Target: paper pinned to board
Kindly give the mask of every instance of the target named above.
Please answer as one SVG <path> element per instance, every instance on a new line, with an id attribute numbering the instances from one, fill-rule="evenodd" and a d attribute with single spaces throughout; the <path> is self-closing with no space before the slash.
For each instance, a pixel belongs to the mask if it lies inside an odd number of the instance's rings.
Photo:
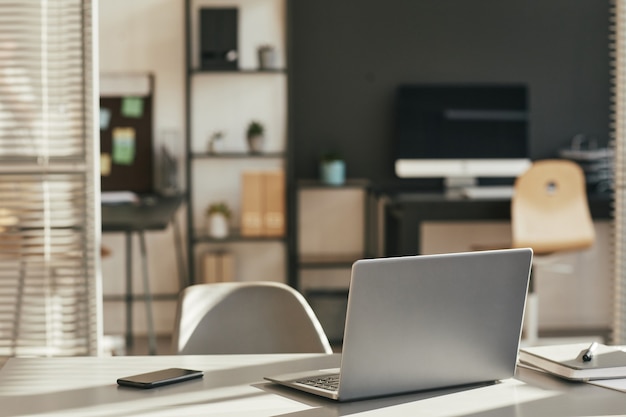
<path id="1" fill-rule="evenodd" d="M 101 107 L 100 110 L 100 130 L 106 130 L 109 128 L 111 116 L 111 110 L 107 108 Z"/>
<path id="2" fill-rule="evenodd" d="M 136 151 L 136 141 L 135 143 L 136 134 L 135 129 L 130 127 L 118 127 L 113 130 L 113 146 L 112 159 L 113 163 L 121 165 L 131 165 L 134 163 Z"/>
<path id="3" fill-rule="evenodd" d="M 111 173 L 111 155 L 108 153 L 101 153 L 100 158 L 100 168 L 101 176 L 109 176 Z"/>
<path id="4" fill-rule="evenodd" d="M 144 102 L 143 98 L 139 97 L 134 97 L 131 96 L 122 98 L 121 109 L 121 113 L 124 117 L 135 118 L 139 118 L 143 116 L 144 108 Z"/>

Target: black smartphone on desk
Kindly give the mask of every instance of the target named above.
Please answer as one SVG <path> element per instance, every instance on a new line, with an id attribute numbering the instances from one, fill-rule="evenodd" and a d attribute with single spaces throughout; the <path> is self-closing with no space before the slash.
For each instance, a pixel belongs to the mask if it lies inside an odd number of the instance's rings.
<path id="1" fill-rule="evenodd" d="M 117 383 L 122 386 L 126 386 L 145 389 L 152 388 L 184 381 L 197 378 L 201 378 L 204 375 L 202 371 L 177 368 L 169 368 L 162 370 L 146 373 L 125 377 L 117 379 Z"/>

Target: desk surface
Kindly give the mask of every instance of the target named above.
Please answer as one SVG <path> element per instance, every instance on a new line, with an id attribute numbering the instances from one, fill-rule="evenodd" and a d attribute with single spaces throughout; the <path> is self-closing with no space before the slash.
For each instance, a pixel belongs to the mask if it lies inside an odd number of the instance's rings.
<path id="1" fill-rule="evenodd" d="M 339 355 L 246 355 L 54 358 L 11 358 L 0 371 L 0 416 L 167 416 L 206 416 L 210 415 L 247 416 L 338 416 L 342 415 L 395 416 L 423 415 L 436 416 L 581 416 L 622 415 L 626 412 L 626 394 L 582 383 L 567 382 L 527 369 L 519 369 L 517 377 L 497 384 L 470 389 L 448 389 L 345 403 L 339 403 L 295 392 L 263 381 L 262 376 L 286 372 L 333 367 L 339 365 Z M 118 387 L 115 381 L 119 377 L 168 367 L 184 367 L 206 371 L 203 379 L 147 390 Z"/>
<path id="2" fill-rule="evenodd" d="M 176 211 L 180 206 L 183 200 L 182 196 L 165 197 L 161 196 L 150 196 L 152 197 L 142 198 L 141 204 L 111 204 L 102 205 L 102 230 L 106 232 L 148 230 L 162 230 L 166 229 Z"/>

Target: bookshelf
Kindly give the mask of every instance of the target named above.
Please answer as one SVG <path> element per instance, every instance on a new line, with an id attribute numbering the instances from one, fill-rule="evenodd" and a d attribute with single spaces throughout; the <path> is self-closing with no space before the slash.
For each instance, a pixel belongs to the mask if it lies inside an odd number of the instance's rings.
<path id="1" fill-rule="evenodd" d="M 235 279 L 242 281 L 264 280 L 288 282 L 288 254 L 287 233 L 276 236 L 251 236 L 243 233 L 243 174 L 252 171 L 274 172 L 281 171 L 287 175 L 287 84 L 288 72 L 286 68 L 286 0 L 262 0 L 251 2 L 244 0 L 230 0 L 227 7 L 220 0 L 185 0 L 186 100 L 187 109 L 186 132 L 187 226 L 189 267 L 191 283 L 203 282 L 203 258 L 207 253 L 221 252 L 233 253 L 235 260 Z M 201 10 L 218 10 L 226 8 L 236 11 L 236 64 L 231 68 L 207 68 L 204 60 L 206 47 L 206 24 L 201 17 Z M 214 238 L 208 234 L 204 212 L 209 205 L 216 202 L 224 202 L 231 208 L 230 229 L 227 238 Z M 246 128 L 253 121 L 260 121 L 265 127 L 263 149 L 253 154 L 246 143 Z M 275 48 L 275 58 L 271 68 L 261 68 L 257 54 L 259 46 L 269 44 Z M 209 151 L 208 140 L 215 132 L 223 132 L 219 151 Z M 287 222 L 289 199 L 285 196 L 283 222 Z M 216 37 L 228 37 L 219 32 Z M 283 192 L 287 192 L 286 179 Z"/>

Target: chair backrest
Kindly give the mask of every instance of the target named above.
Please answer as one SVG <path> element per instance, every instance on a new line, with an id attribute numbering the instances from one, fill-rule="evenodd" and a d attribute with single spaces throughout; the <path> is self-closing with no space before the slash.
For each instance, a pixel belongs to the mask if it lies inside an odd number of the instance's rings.
<path id="1" fill-rule="evenodd" d="M 301 294 L 285 284 L 270 282 L 228 282 L 224 283 L 199 284 L 190 286 L 182 291 L 179 298 L 173 340 L 174 351 L 179 354 L 300 353 L 332 353 L 332 349 L 319 321 L 310 306 Z"/>
<path id="2" fill-rule="evenodd" d="M 583 171 L 575 162 L 564 160 L 544 160 L 534 162 L 529 169 L 515 181 L 511 212 L 513 247 L 531 247 L 537 255 L 553 252 L 584 249 L 592 245 L 595 238 L 593 223 L 589 210 Z"/>

